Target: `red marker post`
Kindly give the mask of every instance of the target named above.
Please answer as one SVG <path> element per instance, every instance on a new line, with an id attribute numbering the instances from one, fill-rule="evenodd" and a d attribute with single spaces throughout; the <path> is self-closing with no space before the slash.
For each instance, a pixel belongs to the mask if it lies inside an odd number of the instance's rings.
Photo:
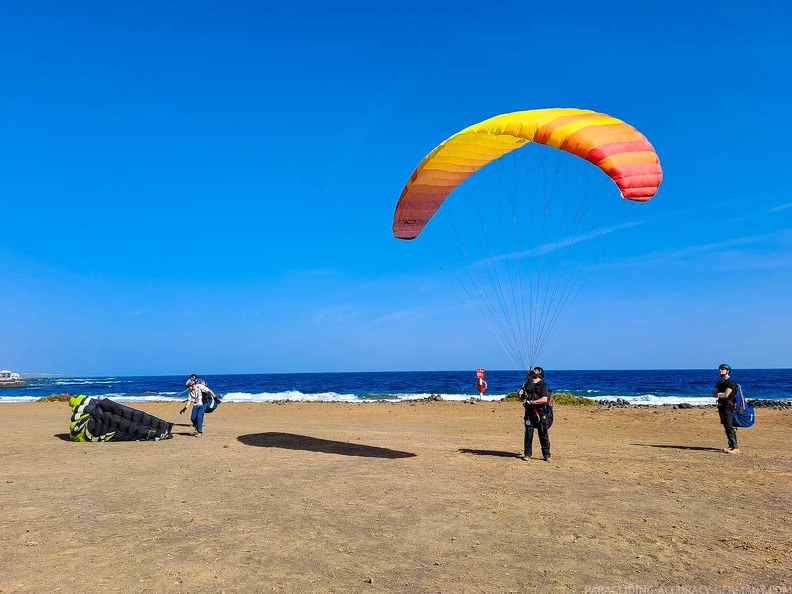
<path id="1" fill-rule="evenodd" d="M 476 383 L 476 387 L 480 394 L 480 401 L 484 392 L 487 388 L 487 383 L 484 379 L 485 375 L 485 369 L 479 367 L 476 371 L 477 378 Z"/>

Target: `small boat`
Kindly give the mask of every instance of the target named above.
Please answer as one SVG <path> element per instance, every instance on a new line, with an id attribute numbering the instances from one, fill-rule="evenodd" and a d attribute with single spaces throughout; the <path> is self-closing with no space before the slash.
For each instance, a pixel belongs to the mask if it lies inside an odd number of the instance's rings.
<path id="1" fill-rule="evenodd" d="M 0 388 L 13 388 L 24 387 L 27 383 L 18 373 L 14 373 L 9 370 L 0 370 Z"/>

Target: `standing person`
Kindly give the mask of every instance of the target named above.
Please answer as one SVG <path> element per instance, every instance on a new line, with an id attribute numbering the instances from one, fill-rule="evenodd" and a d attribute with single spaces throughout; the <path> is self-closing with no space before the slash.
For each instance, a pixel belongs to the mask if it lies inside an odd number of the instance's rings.
<path id="1" fill-rule="evenodd" d="M 192 380 L 193 375 L 187 383 L 189 391 L 187 403 L 180 413 L 183 414 L 192 404 L 191 421 L 196 430 L 194 434 L 197 438 L 203 435 L 203 419 L 207 408 L 210 404 L 212 398 L 216 398 L 214 392 L 203 383 L 197 380 Z"/>
<path id="2" fill-rule="evenodd" d="M 717 383 L 711 395 L 717 399 L 717 406 L 720 418 L 720 421 L 724 428 L 727 437 L 728 447 L 723 452 L 730 454 L 740 454 L 737 439 L 736 428 L 734 425 L 734 412 L 736 409 L 737 385 L 735 381 L 730 378 L 731 368 L 728 364 L 721 364 L 719 367 L 720 379 Z"/>
<path id="3" fill-rule="evenodd" d="M 550 395 L 548 386 L 544 380 L 544 370 L 540 367 L 534 367 L 527 375 L 527 379 L 519 391 L 518 396 L 525 408 L 524 423 L 525 421 L 524 452 L 522 459 L 526 460 L 532 458 L 532 445 L 534 429 L 538 431 L 541 448 L 544 461 L 551 461 L 549 435 L 547 423 L 548 410 Z"/>

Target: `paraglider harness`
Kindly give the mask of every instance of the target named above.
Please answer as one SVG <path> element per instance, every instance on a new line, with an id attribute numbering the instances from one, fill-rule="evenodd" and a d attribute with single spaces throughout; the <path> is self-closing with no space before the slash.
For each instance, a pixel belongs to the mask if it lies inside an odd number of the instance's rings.
<path id="1" fill-rule="evenodd" d="M 735 395 L 733 411 L 733 419 L 734 425 L 743 428 L 750 428 L 755 423 L 755 414 L 754 407 L 747 404 L 747 402 L 743 394 L 740 384 L 737 384 L 737 390 Z"/>
<path id="2" fill-rule="evenodd" d="M 741 388 L 741 385 L 735 382 L 736 388 L 727 398 L 718 401 L 718 411 L 721 423 L 724 424 L 724 410 L 732 410 L 733 426 L 739 428 L 748 428 L 754 425 L 755 417 L 755 412 L 753 406 L 748 405 Z"/>
<path id="3" fill-rule="evenodd" d="M 548 395 L 546 403 L 540 404 L 529 404 L 527 399 L 523 401 L 523 405 L 526 409 L 528 415 L 532 417 L 531 422 L 538 419 L 538 422 L 546 424 L 547 430 L 551 427 L 554 421 L 554 402 L 552 398 L 552 389 L 548 388 Z"/>
<path id="4" fill-rule="evenodd" d="M 535 405 L 530 405 L 524 404 L 526 409 L 531 408 L 529 412 L 537 416 L 538 416 L 539 422 L 544 422 L 548 430 L 551 427 L 554 421 L 554 403 L 552 397 L 552 390 L 548 388 L 548 399 L 546 403 Z"/>

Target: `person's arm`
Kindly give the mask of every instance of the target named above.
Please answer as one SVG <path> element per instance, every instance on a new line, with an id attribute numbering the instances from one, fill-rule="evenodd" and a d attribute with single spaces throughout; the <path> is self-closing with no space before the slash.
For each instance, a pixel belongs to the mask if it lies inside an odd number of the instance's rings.
<path id="1" fill-rule="evenodd" d="M 187 410 L 193 403 L 192 394 L 191 390 L 188 394 L 188 398 L 183 408 L 181 409 L 180 414 L 182 414 L 187 411 Z"/>
<path id="2" fill-rule="evenodd" d="M 734 391 L 731 387 L 726 387 L 723 392 L 718 392 L 718 388 L 716 384 L 716 388 L 713 391 L 712 397 L 720 399 L 728 399 Z"/>

